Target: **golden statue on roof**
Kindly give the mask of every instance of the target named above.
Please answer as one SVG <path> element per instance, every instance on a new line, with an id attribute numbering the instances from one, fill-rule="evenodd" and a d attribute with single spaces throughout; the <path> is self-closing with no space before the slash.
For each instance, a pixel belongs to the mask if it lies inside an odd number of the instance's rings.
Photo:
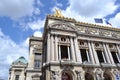
<path id="1" fill-rule="evenodd" d="M 60 9 L 55 8 L 55 12 L 54 16 L 57 17 L 64 17 L 62 14 Z"/>

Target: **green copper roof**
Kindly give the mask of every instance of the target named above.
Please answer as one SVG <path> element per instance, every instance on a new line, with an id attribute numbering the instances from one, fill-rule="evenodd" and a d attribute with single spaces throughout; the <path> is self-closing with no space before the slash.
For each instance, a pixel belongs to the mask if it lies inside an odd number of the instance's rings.
<path id="1" fill-rule="evenodd" d="M 26 59 L 22 56 L 20 57 L 18 57 L 20 58 L 16 60 L 12 63 L 16 63 L 21 62 L 25 64 L 27 64 L 28 63 Z"/>

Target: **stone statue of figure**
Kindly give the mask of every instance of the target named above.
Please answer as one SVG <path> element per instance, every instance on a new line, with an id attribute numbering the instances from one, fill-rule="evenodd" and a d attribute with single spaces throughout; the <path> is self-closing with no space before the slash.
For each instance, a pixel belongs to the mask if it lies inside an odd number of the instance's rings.
<path id="1" fill-rule="evenodd" d="M 102 80 L 102 71 L 99 69 L 97 69 L 96 72 L 96 79 L 98 80 Z"/>
<path id="2" fill-rule="evenodd" d="M 82 80 L 81 71 L 75 71 L 77 75 L 77 80 Z"/>
<path id="3" fill-rule="evenodd" d="M 60 9 L 56 9 L 55 7 L 55 12 L 54 16 L 63 17 L 63 16 Z"/>
<path id="4" fill-rule="evenodd" d="M 52 80 L 58 80 L 59 78 L 59 71 L 52 71 Z"/>

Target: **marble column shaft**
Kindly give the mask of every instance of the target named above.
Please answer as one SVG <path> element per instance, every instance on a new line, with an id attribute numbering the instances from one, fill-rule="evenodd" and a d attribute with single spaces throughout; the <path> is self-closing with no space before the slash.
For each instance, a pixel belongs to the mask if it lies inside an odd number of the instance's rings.
<path id="1" fill-rule="evenodd" d="M 108 44 L 106 44 L 106 48 L 108 52 L 108 54 L 110 58 L 112 64 L 115 64 L 113 59 L 112 55 L 108 46 Z"/>
<path id="2" fill-rule="evenodd" d="M 57 62 L 58 58 L 58 39 L 56 34 L 55 39 L 55 59 Z"/>
<path id="3" fill-rule="evenodd" d="M 77 38 L 75 38 L 74 41 L 75 45 L 75 49 L 77 61 L 78 62 L 82 63 L 82 60 L 79 48 Z"/>
<path id="4" fill-rule="evenodd" d="M 50 60 L 50 34 L 48 32 L 47 44 L 47 55 L 46 53 L 47 57 L 47 62 L 51 61 Z"/>
<path id="5" fill-rule="evenodd" d="M 107 52 L 105 44 L 103 42 L 103 47 L 105 56 L 107 61 L 107 63 L 111 63 L 111 62 L 108 52 Z"/>
<path id="6" fill-rule="evenodd" d="M 52 34 L 51 37 L 51 48 L 50 46 L 51 50 L 50 48 L 51 52 L 50 50 L 51 54 L 50 52 L 51 57 L 51 61 L 54 61 L 54 57 L 55 59 L 54 54 L 54 38 Z"/>
<path id="7" fill-rule="evenodd" d="M 99 62 L 97 54 L 95 50 L 95 48 L 93 42 L 91 42 L 91 46 L 93 53 L 95 60 L 96 64 L 99 64 Z"/>
<path id="8" fill-rule="evenodd" d="M 88 42 L 89 52 L 91 59 L 92 63 L 95 63 L 93 55 L 92 50 L 90 43 L 91 42 Z"/>
<path id="9" fill-rule="evenodd" d="M 71 55 L 74 62 L 75 60 L 75 52 L 73 44 L 73 40 L 74 39 L 70 38 L 71 46 Z"/>

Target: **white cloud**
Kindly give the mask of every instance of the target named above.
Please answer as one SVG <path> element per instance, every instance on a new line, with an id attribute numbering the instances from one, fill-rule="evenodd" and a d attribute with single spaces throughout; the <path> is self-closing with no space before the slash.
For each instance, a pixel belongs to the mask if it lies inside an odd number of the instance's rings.
<path id="1" fill-rule="evenodd" d="M 117 13 L 115 17 L 110 19 L 109 21 L 112 25 L 114 27 L 119 27 L 120 29 L 120 21 L 119 23 L 120 19 L 120 13 Z"/>
<path id="2" fill-rule="evenodd" d="M 42 37 L 42 33 L 39 31 L 35 31 L 33 35 L 36 37 Z"/>
<path id="3" fill-rule="evenodd" d="M 0 77 L 7 78 L 8 77 L 9 67 L 12 62 L 21 56 L 24 56 L 27 60 L 28 52 L 28 45 L 26 45 L 26 46 L 22 44 L 25 42 L 26 42 L 26 40 L 23 42 L 19 44 L 17 44 L 9 38 L 9 36 L 4 35 L 4 34 L 0 29 L 0 43 L 1 47 L 0 50 L 0 66 L 1 64 L 0 69 Z"/>
<path id="4" fill-rule="evenodd" d="M 0 0 L 0 16 L 7 16 L 13 18 L 17 18 L 22 17 L 27 15 L 31 15 L 33 11 L 34 5 L 33 7 L 34 1 L 35 0 Z"/>
<path id="5" fill-rule="evenodd" d="M 115 5 L 115 1 L 117 0 L 103 0 L 105 1 L 97 0 L 69 0 L 69 6 L 65 9 L 67 10 L 62 10 L 62 12 L 64 16 L 74 18 L 78 20 L 79 21 L 83 21 L 87 22 L 94 23 L 94 18 L 102 18 L 110 14 L 114 13 L 114 12 L 118 7 L 118 5 Z M 51 11 L 52 11 L 58 6 L 54 6 Z"/>
<path id="6" fill-rule="evenodd" d="M 38 8 L 34 8 L 34 13 L 35 15 L 39 15 L 40 13 L 40 9 Z"/>
<path id="7" fill-rule="evenodd" d="M 103 17 L 114 12 L 116 10 L 117 6 L 115 5 L 115 1 L 117 0 L 103 0 L 105 1 L 97 0 L 78 0 L 80 1 L 76 0 L 69 0 L 69 2 L 70 6 L 66 8 L 69 9 L 70 9 L 71 12 L 73 12 L 77 13 L 82 16 L 89 17 L 95 17 L 93 16 Z"/>
<path id="8" fill-rule="evenodd" d="M 27 27 L 33 30 L 38 30 L 44 27 L 44 20 L 39 19 L 39 20 L 31 22 L 27 24 Z"/>

